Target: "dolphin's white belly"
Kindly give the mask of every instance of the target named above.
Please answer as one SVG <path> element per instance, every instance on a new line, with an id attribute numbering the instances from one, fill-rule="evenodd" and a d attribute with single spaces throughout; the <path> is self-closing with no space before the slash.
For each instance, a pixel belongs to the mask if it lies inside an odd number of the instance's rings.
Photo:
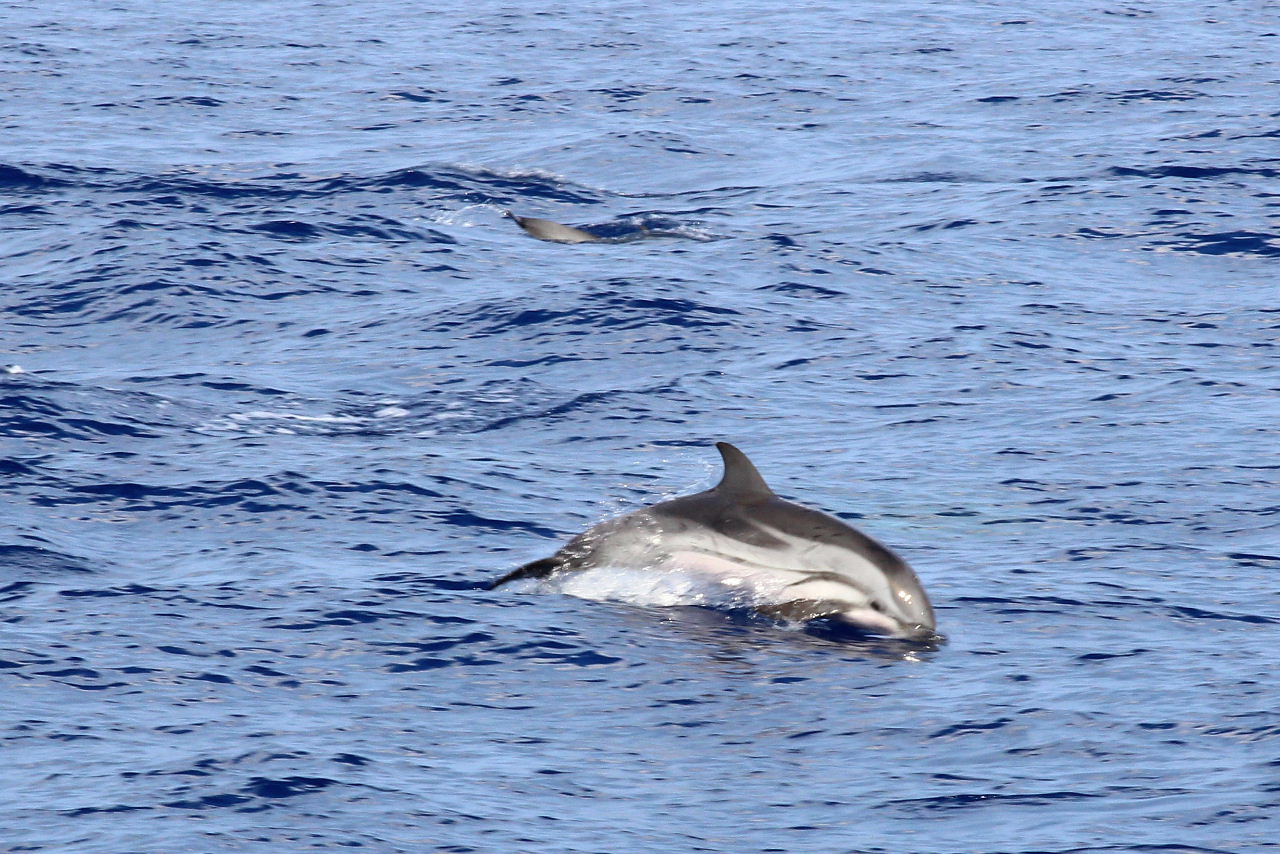
<path id="1" fill-rule="evenodd" d="M 800 570 L 746 563 L 722 555 L 696 550 L 682 550 L 669 553 L 646 564 L 603 564 L 579 571 L 551 576 L 540 583 L 546 588 L 581 598 L 599 601 L 619 601 L 642 606 L 699 606 L 734 609 L 752 609 L 771 614 L 776 607 L 798 602 L 838 603 L 842 608 L 835 616 L 871 631 L 889 635 L 897 634 L 899 628 L 896 623 L 871 608 L 869 598 L 855 587 Z"/>

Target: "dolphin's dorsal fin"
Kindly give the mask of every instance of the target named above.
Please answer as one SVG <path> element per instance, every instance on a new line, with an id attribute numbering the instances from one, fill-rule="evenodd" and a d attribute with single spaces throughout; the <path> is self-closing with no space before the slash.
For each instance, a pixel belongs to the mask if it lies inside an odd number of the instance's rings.
<path id="1" fill-rule="evenodd" d="M 736 447 L 726 442 L 717 442 L 716 447 L 721 454 L 724 465 L 724 475 L 715 489 L 719 492 L 732 495 L 740 499 L 767 498 L 774 494 L 747 456 Z"/>

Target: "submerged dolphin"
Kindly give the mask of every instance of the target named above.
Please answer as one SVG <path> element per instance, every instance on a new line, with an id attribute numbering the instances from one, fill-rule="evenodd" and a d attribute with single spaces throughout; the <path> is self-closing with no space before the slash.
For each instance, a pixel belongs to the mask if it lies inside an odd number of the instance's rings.
<path id="1" fill-rule="evenodd" d="M 509 210 L 504 210 L 503 215 L 512 219 L 526 232 L 536 238 L 547 241 L 565 243 L 607 242 L 607 239 L 583 230 L 544 219 L 520 216 Z"/>
<path id="2" fill-rule="evenodd" d="M 542 578 L 605 566 L 652 570 L 683 570 L 747 592 L 749 605 L 763 615 L 800 622 L 827 617 L 873 633 L 903 637 L 933 637 L 935 618 L 929 599 L 912 569 L 888 548 L 832 516 L 791 503 L 775 495 L 744 453 L 724 441 L 716 444 L 724 461 L 724 475 L 711 490 L 667 501 L 601 523 L 574 538 L 553 556 L 519 567 L 492 584 L 491 588 L 522 578 Z"/>

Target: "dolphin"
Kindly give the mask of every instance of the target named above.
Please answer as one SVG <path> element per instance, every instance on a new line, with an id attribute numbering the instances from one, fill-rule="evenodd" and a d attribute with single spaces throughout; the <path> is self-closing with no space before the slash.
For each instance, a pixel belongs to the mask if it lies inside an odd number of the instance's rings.
<path id="1" fill-rule="evenodd" d="M 784 500 L 771 490 L 748 457 L 732 444 L 718 442 L 725 472 L 713 489 L 667 501 L 599 523 L 573 539 L 552 556 L 520 566 L 491 584 L 490 590 L 517 579 L 544 579 L 606 566 L 650 571 L 682 570 L 741 592 L 752 609 L 768 617 L 801 622 L 825 618 L 866 632 L 894 637 L 935 638 L 936 620 L 930 601 L 913 569 L 889 548 L 832 516 Z"/>
<path id="2" fill-rule="evenodd" d="M 608 242 L 608 239 L 577 228 L 540 218 L 519 216 L 509 210 L 504 210 L 503 215 L 514 220 L 525 232 L 536 238 L 547 241 L 565 243 Z"/>

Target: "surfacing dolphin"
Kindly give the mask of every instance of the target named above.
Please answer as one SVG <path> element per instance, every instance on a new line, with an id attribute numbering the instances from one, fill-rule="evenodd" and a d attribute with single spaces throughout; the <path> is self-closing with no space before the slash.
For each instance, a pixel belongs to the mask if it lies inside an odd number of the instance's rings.
<path id="1" fill-rule="evenodd" d="M 914 638 L 934 638 L 935 616 L 928 598 L 913 570 L 887 547 L 832 516 L 788 502 L 773 493 L 744 452 L 722 441 L 716 445 L 724 461 L 723 479 L 711 490 L 667 501 L 600 523 L 574 538 L 554 555 L 519 567 L 493 583 L 491 589 L 517 579 L 550 577 L 604 567 L 692 573 L 745 592 L 749 607 L 766 616 L 795 621 L 830 619 L 874 634 Z"/>
<path id="2" fill-rule="evenodd" d="M 513 220 L 527 233 L 536 238 L 547 241 L 563 243 L 612 242 L 609 238 L 605 238 L 577 228 L 541 218 L 519 216 L 509 210 L 504 210 L 503 215 Z"/>

